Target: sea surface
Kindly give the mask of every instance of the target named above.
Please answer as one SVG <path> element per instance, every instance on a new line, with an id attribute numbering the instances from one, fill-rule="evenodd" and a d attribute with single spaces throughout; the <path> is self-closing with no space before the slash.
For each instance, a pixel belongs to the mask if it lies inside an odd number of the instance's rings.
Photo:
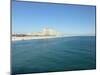
<path id="1" fill-rule="evenodd" d="M 34 73 L 49 72 L 66 71 L 80 70 L 84 70 L 95 69 L 96 67 L 96 37 L 94 36 L 75 36 L 71 37 L 67 37 L 57 38 L 43 39 L 25 40 L 12 42 L 12 48 L 11 52 L 12 52 L 11 58 L 12 56 L 11 65 L 12 73 L 13 75 L 18 74 Z"/>

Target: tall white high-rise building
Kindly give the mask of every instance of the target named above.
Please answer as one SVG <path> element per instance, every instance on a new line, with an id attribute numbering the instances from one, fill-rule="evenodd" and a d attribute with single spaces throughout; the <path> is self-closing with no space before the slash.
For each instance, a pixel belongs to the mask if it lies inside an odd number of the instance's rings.
<path id="1" fill-rule="evenodd" d="M 55 30 L 48 28 L 44 28 L 43 31 L 43 35 L 48 35 L 46 36 L 53 35 L 58 35 L 59 33 Z"/>

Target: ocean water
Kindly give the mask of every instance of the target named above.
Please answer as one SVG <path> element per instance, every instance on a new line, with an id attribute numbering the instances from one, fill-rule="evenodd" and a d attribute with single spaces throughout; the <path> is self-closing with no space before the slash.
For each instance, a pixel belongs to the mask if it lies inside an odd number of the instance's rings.
<path id="1" fill-rule="evenodd" d="M 84 70 L 95 69 L 96 67 L 96 40 L 95 36 L 78 36 L 74 37 L 66 37 L 58 38 L 46 39 L 42 39 L 28 40 L 12 42 L 12 46 L 11 55 L 12 58 L 11 63 L 12 74 L 19 74 L 34 73 L 49 72 L 66 71 L 80 70 Z"/>

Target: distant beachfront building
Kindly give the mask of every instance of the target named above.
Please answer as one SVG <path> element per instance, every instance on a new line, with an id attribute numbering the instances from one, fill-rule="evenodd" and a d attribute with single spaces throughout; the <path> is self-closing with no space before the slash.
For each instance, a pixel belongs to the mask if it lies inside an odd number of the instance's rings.
<path id="1" fill-rule="evenodd" d="M 53 36 L 60 34 L 55 30 L 48 28 L 44 28 L 42 33 L 44 34 L 42 35 L 48 36 L 52 35 Z"/>
<path id="2" fill-rule="evenodd" d="M 60 33 L 53 29 L 48 28 L 44 28 L 43 31 L 39 32 L 35 32 L 23 34 L 20 34 L 16 33 L 18 34 L 14 33 L 13 36 L 55 36 L 60 35 Z"/>
<path id="3" fill-rule="evenodd" d="M 37 32 L 27 33 L 27 35 L 40 36 L 56 36 L 60 34 L 60 33 L 55 30 L 48 28 L 44 28 L 43 31 L 39 32 Z"/>

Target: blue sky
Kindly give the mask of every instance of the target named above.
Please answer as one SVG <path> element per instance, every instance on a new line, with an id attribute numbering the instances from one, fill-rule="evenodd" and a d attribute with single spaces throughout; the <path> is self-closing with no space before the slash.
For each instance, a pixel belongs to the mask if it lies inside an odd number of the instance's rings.
<path id="1" fill-rule="evenodd" d="M 66 4 L 56 4 L 44 3 L 28 2 L 19 2 L 13 1 L 12 6 L 12 32 L 19 33 L 36 32 L 43 31 L 41 30 L 45 27 L 51 28 L 63 33 L 74 35 L 95 35 L 95 12 L 96 14 L 95 9 L 96 11 L 95 6 L 85 6 Z"/>

